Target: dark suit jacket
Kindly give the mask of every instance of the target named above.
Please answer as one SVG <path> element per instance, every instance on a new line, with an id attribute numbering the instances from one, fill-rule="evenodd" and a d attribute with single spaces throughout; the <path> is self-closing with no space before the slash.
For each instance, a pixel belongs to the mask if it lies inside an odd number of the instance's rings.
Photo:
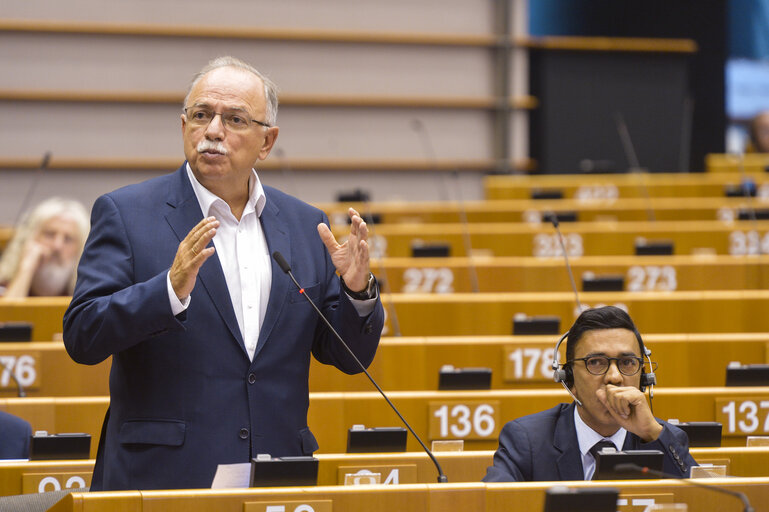
<path id="1" fill-rule="evenodd" d="M 271 257 L 272 288 L 253 363 L 249 360 L 230 300 L 224 275 L 216 254 L 202 265 L 187 311 L 176 317 L 172 316 L 165 279 L 180 242 L 203 216 L 183 164 L 178 172 L 117 190 L 98 198 L 92 210 L 91 230 L 78 270 L 78 282 L 64 320 L 64 343 L 73 360 L 93 365 L 113 355 L 110 379 L 111 403 L 103 429 L 91 490 L 209 488 L 218 463 L 245 463 L 260 453 L 282 456 L 310 454 L 319 447 L 307 424 L 309 354 L 350 374 L 360 371 L 352 358 L 331 334 Z M 280 251 L 291 265 L 294 275 L 366 366 L 374 357 L 384 319 L 381 302 L 367 318 L 361 318 L 340 288 L 339 278 L 315 227 L 328 219 L 323 212 L 268 186 L 264 188 L 267 200 L 261 219 L 270 253 Z"/>
<path id="2" fill-rule="evenodd" d="M 30 438 L 32 433 L 30 424 L 25 420 L 16 416 L 0 411 L 0 459 L 25 459 L 29 458 L 29 454 Z"/>
<path id="3" fill-rule="evenodd" d="M 507 423 L 500 434 L 499 446 L 494 456 L 494 465 L 488 468 L 483 482 L 585 480 L 574 420 L 574 403 L 559 405 L 546 411 L 523 417 Z M 636 435 L 628 432 L 622 450 L 650 449 L 663 451 L 664 455 L 663 471 L 683 477 L 688 476 L 690 467 L 697 464 L 688 452 L 688 438 L 682 430 L 659 419 L 664 430 L 656 441 L 644 444 Z"/>

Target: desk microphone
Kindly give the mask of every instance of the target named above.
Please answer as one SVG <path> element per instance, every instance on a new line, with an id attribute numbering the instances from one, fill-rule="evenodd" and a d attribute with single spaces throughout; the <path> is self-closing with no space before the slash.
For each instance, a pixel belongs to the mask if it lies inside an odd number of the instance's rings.
<path id="1" fill-rule="evenodd" d="M 424 156 L 426 160 L 430 163 L 434 170 L 438 171 L 437 158 L 432 140 L 423 122 L 418 118 L 413 118 L 410 123 L 411 127 L 419 136 Z M 450 198 L 449 197 L 446 185 L 443 179 L 441 179 L 439 192 L 441 200 L 446 201 Z"/>
<path id="2" fill-rule="evenodd" d="M 347 344 L 312 300 L 305 292 L 295 278 L 288 263 L 279 251 L 275 251 L 272 255 L 279 266 L 290 278 L 299 291 L 300 294 L 304 296 L 325 324 L 345 348 L 360 367 L 371 382 L 398 416 L 403 423 L 416 439 L 435 465 L 438 474 L 437 483 L 447 483 L 448 480 L 437 460 L 421 439 L 390 400 Z"/>
<path id="3" fill-rule="evenodd" d="M 8 366 L 0 358 L 0 364 L 4 369 L 10 376 L 15 383 L 17 387 L 17 397 L 22 398 L 26 397 L 26 393 L 22 385 L 10 367 Z"/>
<path id="4" fill-rule="evenodd" d="M 52 155 L 51 151 L 46 151 L 43 156 L 42 160 L 33 177 L 30 185 L 18 211 L 13 226 L 18 228 L 19 221 L 29 205 L 30 200 L 36 189 L 41 176 L 44 170 L 48 168 Z"/>
<path id="5" fill-rule="evenodd" d="M 451 173 L 456 188 L 459 211 L 458 211 L 460 223 L 462 230 L 463 247 L 468 259 L 468 269 L 471 289 L 474 294 L 479 292 L 479 284 L 477 274 L 477 269 L 472 258 L 472 249 L 465 206 L 462 194 L 458 171 L 455 168 Z M 411 119 L 411 127 L 419 135 L 424 155 L 427 160 L 431 163 L 435 170 L 438 170 L 437 162 L 437 158 L 431 138 L 423 122 L 418 118 Z M 443 201 L 449 201 L 449 193 L 442 178 L 440 181 L 440 194 Z"/>
<path id="6" fill-rule="evenodd" d="M 468 260 L 468 267 L 471 289 L 473 293 L 480 293 L 477 269 L 473 259 L 471 238 L 469 230 L 469 225 L 466 208 L 461 189 L 461 184 L 459 178 L 459 171 L 455 169 L 451 172 L 455 186 L 458 204 L 458 211 L 460 223 L 462 230 L 462 237 L 464 246 L 464 250 Z"/>
<path id="7" fill-rule="evenodd" d="M 656 221 L 653 208 L 652 208 L 650 195 L 645 180 L 646 173 L 641 167 L 624 118 L 620 112 L 615 112 L 615 120 L 618 133 L 622 143 L 623 150 L 630 166 L 630 171 L 635 174 L 641 175 L 645 176 L 641 178 L 639 187 L 646 204 L 648 221 Z"/>
<path id="8" fill-rule="evenodd" d="M 388 296 L 388 311 L 390 315 L 390 321 L 393 331 L 393 335 L 397 337 L 402 337 L 396 309 L 394 303 L 391 299 L 392 291 L 392 287 L 387 275 L 386 265 L 381 260 L 384 255 L 379 258 L 381 264 L 378 268 L 382 275 L 384 286 L 380 286 L 380 290 L 386 287 Z M 364 196 L 362 202 L 364 209 L 364 220 L 370 229 L 372 239 L 376 237 L 375 229 L 374 216 L 368 198 Z"/>
<path id="9" fill-rule="evenodd" d="M 565 262 L 566 269 L 567 269 L 570 282 L 575 298 L 579 313 L 583 312 L 583 307 L 580 301 L 576 285 L 573 276 L 572 270 L 570 265 L 566 248 L 562 234 L 559 228 L 559 222 L 555 213 L 551 212 L 546 212 L 544 216 L 547 221 L 551 222 L 558 236 Z"/>
<path id="10" fill-rule="evenodd" d="M 695 479 L 689 479 L 681 478 L 677 476 L 632 463 L 622 463 L 615 466 L 615 471 L 640 474 L 649 474 L 665 478 L 679 479 L 689 484 L 736 497 L 743 502 L 743 512 L 754 512 L 754 508 L 751 506 L 747 497 L 744 493 L 730 490 L 717 486 L 700 482 Z"/>

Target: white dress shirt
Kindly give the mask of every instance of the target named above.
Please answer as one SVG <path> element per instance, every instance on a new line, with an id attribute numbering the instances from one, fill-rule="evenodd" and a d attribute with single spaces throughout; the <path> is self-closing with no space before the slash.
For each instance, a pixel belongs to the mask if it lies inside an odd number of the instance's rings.
<path id="1" fill-rule="evenodd" d="M 579 406 L 575 406 L 574 411 L 574 419 L 581 457 L 584 476 L 584 480 L 591 480 L 595 471 L 596 464 L 593 455 L 588 452 L 596 443 L 602 440 L 611 441 L 619 452 L 624 444 L 627 431 L 621 427 L 612 436 L 607 438 L 597 433 L 583 421 L 578 411 Z"/>
<path id="2" fill-rule="evenodd" d="M 272 277 L 269 250 L 261 223 L 259 219 L 266 203 L 266 196 L 255 169 L 249 179 L 249 198 L 239 221 L 235 218 L 226 202 L 205 188 L 195 177 L 187 162 L 187 173 L 204 217 L 214 216 L 220 223 L 213 241 L 223 271 L 233 307 L 249 358 L 253 360 L 261 327 L 264 320 L 269 298 Z M 191 300 L 191 295 L 182 302 L 177 297 L 170 283 L 170 270 L 167 276 L 167 286 L 172 312 L 175 316 L 186 310 Z M 361 318 L 371 313 L 376 305 L 376 295 L 371 300 L 350 300 Z"/>
<path id="3" fill-rule="evenodd" d="M 249 197 L 240 219 L 236 219 L 226 202 L 202 186 L 196 178 L 187 163 L 187 173 L 204 216 L 214 216 L 220 223 L 213 241 L 217 256 L 220 261 L 238 324 L 249 358 L 253 360 L 261 326 L 264 319 L 269 298 L 272 277 L 270 256 L 266 240 L 259 218 L 266 202 L 264 191 L 257 174 L 253 169 L 249 181 Z M 167 281 L 173 314 L 177 315 L 188 307 L 191 296 L 183 303 L 179 301 L 171 286 L 169 276 Z"/>

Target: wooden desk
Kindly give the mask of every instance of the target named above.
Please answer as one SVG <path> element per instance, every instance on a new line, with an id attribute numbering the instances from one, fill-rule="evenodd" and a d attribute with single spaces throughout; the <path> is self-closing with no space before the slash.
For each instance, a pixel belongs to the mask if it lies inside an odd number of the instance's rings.
<path id="1" fill-rule="evenodd" d="M 415 294 L 382 294 L 386 312 L 391 315 L 391 307 L 395 308 L 402 336 L 511 335 L 513 316 L 519 313 L 530 315 L 552 315 L 560 318 L 560 331 L 564 333 L 577 317 L 573 292 L 550 292 L 545 293 Z M 581 295 L 582 306 L 625 305 L 641 333 L 666 333 L 686 331 L 690 333 L 721 332 L 769 332 L 769 291 L 759 290 L 738 291 L 690 291 L 637 293 L 625 292 L 598 292 Z M 390 318 L 386 323 L 386 336 L 393 333 Z"/>
<path id="2" fill-rule="evenodd" d="M 440 369 L 444 364 L 458 367 L 486 367 L 492 370 L 491 389 L 557 389 L 552 379 L 552 351 L 558 336 L 458 336 L 454 337 L 386 337 L 381 340 L 376 356 L 368 371 L 386 391 L 437 390 Z M 726 367 L 730 361 L 739 361 L 745 364 L 769 364 L 769 333 L 730 333 L 726 334 L 651 334 L 644 336 L 645 345 L 652 350 L 652 359 L 659 364 L 656 374 L 660 385 L 666 387 L 691 387 L 724 386 Z M 370 391 L 374 389 L 364 374 L 346 375 L 332 366 L 320 364 L 313 359 L 310 372 L 310 389 L 315 392 L 348 391 Z M 565 360 L 565 343 L 561 348 L 561 360 Z"/>
<path id="3" fill-rule="evenodd" d="M 382 484 L 393 485 L 420 483 L 435 483 L 437 474 L 435 467 L 425 452 L 404 452 L 398 453 L 364 454 L 319 454 L 318 486 L 344 485 L 346 475 L 361 472 L 379 473 Z M 0 496 L 48 491 L 69 488 L 77 488 L 90 485 L 94 460 L 81 461 L 54 461 L 0 462 Z M 769 475 L 769 448 L 726 447 L 722 448 L 692 448 L 690 452 L 696 460 L 729 461 L 728 475 L 743 477 L 765 477 Z M 493 464 L 493 449 L 484 451 L 436 452 L 436 457 L 449 482 L 479 482 L 486 473 L 487 467 Z M 358 484 L 365 484 L 370 481 L 361 473 Z"/>
<path id="4" fill-rule="evenodd" d="M 101 430 L 101 426 L 109 404 L 109 397 L 28 398 L 12 398 L 0 399 L 0 410 L 23 418 L 30 422 L 33 431 L 44 430 L 50 433 L 87 433 L 91 435 L 91 457 L 95 457 Z"/>
<path id="5" fill-rule="evenodd" d="M 359 203 L 323 203 L 315 205 L 326 213 L 333 224 L 348 224 L 347 209 L 352 207 L 365 216 L 375 215 L 377 220 L 374 231 L 378 225 L 398 223 L 453 223 L 462 222 L 462 216 L 472 223 L 509 222 L 522 222 L 533 223 L 548 222 L 544 215 L 549 212 L 576 212 L 578 222 L 601 221 L 645 221 L 650 219 L 650 209 L 656 221 L 709 220 L 736 220 L 741 210 L 765 208 L 769 205 L 769 196 L 750 199 L 742 197 L 694 197 L 682 199 L 677 197 L 661 197 L 641 198 L 631 198 L 579 199 L 489 199 L 477 201 L 437 201 L 411 202 L 403 201 Z"/>
<path id="6" fill-rule="evenodd" d="M 69 304 L 72 297 L 32 297 L 34 298 L 14 299 L 0 298 L 0 322 L 17 321 L 31 322 L 33 326 L 32 341 L 48 341 L 59 338 L 63 330 L 63 315 Z"/>
<path id="7" fill-rule="evenodd" d="M 381 386 L 388 391 L 436 390 L 439 370 L 445 363 L 460 367 L 487 367 L 492 369 L 492 389 L 553 389 L 551 364 L 555 336 L 469 336 L 465 337 L 407 337 L 382 339 L 375 358 L 368 370 Z M 653 351 L 653 359 L 660 364 L 657 373 L 659 382 L 666 387 L 723 386 L 726 365 L 731 361 L 746 363 L 769 363 L 769 333 L 727 333 L 723 334 L 651 334 L 644 337 L 646 343 Z M 70 359 L 61 342 L 0 343 L 0 360 L 14 371 L 29 397 L 108 396 L 110 361 L 93 366 L 76 364 Z M 363 374 L 350 376 L 329 365 L 323 365 L 312 359 L 310 375 L 310 390 L 317 392 L 340 391 L 370 391 L 373 387 Z M 4 370 L 0 370 L 0 396 L 16 397 L 17 387 Z"/>
<path id="8" fill-rule="evenodd" d="M 111 358 L 97 365 L 83 365 L 75 363 L 68 355 L 62 342 L 49 342 L 11 343 L 0 343 L 0 361 L 13 372 L 29 397 L 92 396 L 104 396 L 109 394 L 109 374 L 111 363 Z M 11 397 L 17 394 L 17 385 L 10 377 L 7 370 L 0 368 L 0 396 Z"/>
<path id="9" fill-rule="evenodd" d="M 561 223 L 560 228 L 570 257 L 621 255 L 634 255 L 636 242 L 640 237 L 649 241 L 665 240 L 674 242 L 673 253 L 679 255 L 698 253 L 743 256 L 769 252 L 769 221 L 741 221 L 728 224 L 718 221 L 598 222 Z M 543 258 L 559 257 L 562 253 L 560 241 L 552 226 L 543 224 L 503 223 L 474 223 L 470 224 L 391 224 L 378 226 L 369 239 L 373 258 L 412 256 L 412 246 L 436 244 L 449 245 L 450 256 L 467 256 L 466 240 L 469 236 L 469 246 L 474 256 L 531 256 Z M 332 228 L 337 237 L 346 237 L 349 233 L 348 227 L 337 227 Z"/>
<path id="10" fill-rule="evenodd" d="M 510 512 L 512 503 L 517 512 L 542 512 L 545 492 L 554 482 L 496 484 L 470 483 L 336 486 L 270 488 L 258 489 L 102 492 L 88 493 L 72 492 L 48 511 L 53 512 L 107 512 L 135 510 L 146 512 L 199 512 L 213 510 L 224 512 L 268 512 L 272 511 L 319 512 L 363 510 L 373 512 L 416 512 L 456 510 L 466 510 L 492 512 Z M 707 510 L 732 511 L 741 510 L 741 503 L 734 497 L 697 488 L 681 480 L 648 480 L 641 481 L 568 482 L 569 487 L 611 486 L 620 489 L 620 499 L 630 502 L 618 508 L 622 512 L 641 512 L 649 502 L 684 502 L 690 510 Z M 735 491 L 744 492 L 757 510 L 764 510 L 763 506 L 769 499 L 769 478 L 733 478 L 729 479 L 710 479 L 710 483 Z"/>
<path id="11" fill-rule="evenodd" d="M 0 461 L 0 496 L 45 492 L 70 488 L 90 487 L 94 463 L 93 459 L 88 460 L 34 461 L 19 462 L 15 461 Z"/>
<path id="12" fill-rule="evenodd" d="M 740 173 L 745 172 L 749 174 L 755 173 L 760 174 L 765 172 L 765 168 L 769 165 L 769 154 L 765 153 L 747 153 L 743 155 L 711 153 L 705 156 L 705 168 L 708 173 Z"/>
<path id="13" fill-rule="evenodd" d="M 489 175 L 484 178 L 485 198 L 490 199 L 529 199 L 534 190 L 561 190 L 564 198 L 589 199 L 643 198 L 647 193 L 652 197 L 674 197 L 679 198 L 702 197 L 724 197 L 724 187 L 739 184 L 743 177 L 732 172 L 712 173 L 663 173 L 641 174 L 571 175 L 540 175 L 536 176 L 518 175 Z M 760 189 L 769 184 L 769 175 L 762 171 L 746 173 L 745 177 L 753 181 Z"/>
<path id="14" fill-rule="evenodd" d="M 506 422 L 525 415 L 532 414 L 571 400 L 564 390 L 555 388 L 546 390 L 505 390 L 445 392 L 392 392 L 387 394 L 426 444 L 435 439 L 464 438 L 466 450 L 488 450 L 497 448 L 499 431 Z M 682 421 L 719 421 L 724 425 L 722 446 L 744 446 L 748 435 L 769 435 L 769 424 L 765 421 L 769 411 L 769 388 L 673 388 L 659 387 L 654 390 L 653 408 L 656 416 L 664 419 L 676 418 Z M 321 447 L 320 453 L 345 452 L 347 431 L 354 423 L 369 426 L 399 426 L 399 420 L 377 392 L 361 392 L 356 393 L 312 393 L 308 421 Z M 418 443 L 409 437 L 408 451 L 420 451 Z M 733 409 L 731 415 L 723 411 Z"/>
<path id="15" fill-rule="evenodd" d="M 553 292 L 571 290 L 571 285 L 563 260 L 559 258 L 510 257 L 472 258 L 457 257 L 439 258 L 409 258 L 378 258 L 371 262 L 372 271 L 389 287 L 384 290 L 396 293 L 447 293 L 472 291 L 471 270 L 475 271 L 480 292 Z M 745 257 L 724 255 L 675 255 L 671 256 L 586 256 L 569 260 L 577 288 L 582 291 L 582 277 L 590 273 L 596 276 L 617 275 L 624 279 L 625 291 L 728 290 L 769 289 L 769 255 Z"/>
<path id="16" fill-rule="evenodd" d="M 496 448 L 499 431 L 507 421 L 543 410 L 570 399 L 564 391 L 556 388 L 545 390 L 503 390 L 448 392 L 428 391 L 395 391 L 388 394 L 419 435 L 428 443 L 433 439 L 464 438 L 466 450 L 488 450 Z M 769 435 L 769 424 L 765 421 L 769 402 L 769 388 L 715 388 L 655 388 L 654 412 L 660 418 L 677 418 L 683 421 L 719 421 L 724 425 L 723 446 L 744 446 L 748 435 Z M 347 430 L 356 423 L 371 426 L 400 426 L 399 420 L 377 392 L 321 393 L 311 393 L 308 422 L 320 445 L 320 453 L 338 453 L 346 451 Z M 0 409 L 30 421 L 34 430 L 47 430 L 51 432 L 84 432 L 93 435 L 91 455 L 94 456 L 103 417 L 108 405 L 108 397 L 46 399 L 38 398 L 12 398 L 0 400 Z M 409 438 L 408 451 L 421 450 L 414 439 Z"/>
<path id="17" fill-rule="evenodd" d="M 552 374 L 549 366 L 555 336 L 462 336 L 456 337 L 419 337 L 383 338 L 369 371 L 384 389 L 408 391 L 436 390 L 440 367 L 449 364 L 459 367 L 487 367 L 492 369 L 492 389 L 552 389 Z M 659 382 L 668 387 L 719 386 L 724 383 L 725 367 L 731 360 L 745 363 L 769 363 L 769 333 L 728 333 L 724 334 L 651 334 L 643 338 L 653 351 L 653 359 L 660 364 L 657 373 Z M 93 366 L 76 364 L 70 359 L 61 342 L 0 343 L 0 361 L 9 366 L 23 386 L 28 397 L 62 397 L 109 396 L 110 361 Z M 312 359 L 310 375 L 310 389 L 317 392 L 336 391 L 369 391 L 373 388 L 364 375 L 347 375 L 328 365 L 323 365 Z M 0 397 L 16 397 L 17 386 L 4 369 L 0 371 Z"/>

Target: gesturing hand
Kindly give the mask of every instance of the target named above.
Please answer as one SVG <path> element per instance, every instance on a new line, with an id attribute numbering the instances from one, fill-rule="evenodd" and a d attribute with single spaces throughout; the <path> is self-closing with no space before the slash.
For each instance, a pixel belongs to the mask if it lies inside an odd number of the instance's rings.
<path id="1" fill-rule="evenodd" d="M 184 301 L 189 295 L 194 287 L 199 270 L 202 265 L 215 251 L 214 247 L 207 247 L 213 238 L 220 223 L 213 217 L 207 217 L 199 222 L 180 243 L 169 273 L 171 284 L 178 298 Z"/>
<path id="2" fill-rule="evenodd" d="M 318 232 L 330 255 L 333 263 L 349 289 L 353 291 L 362 291 L 367 287 L 369 272 L 369 263 L 368 230 L 365 222 L 356 210 L 349 208 L 348 213 L 351 219 L 350 235 L 345 243 L 340 245 L 326 224 L 322 223 L 317 225 Z"/>

